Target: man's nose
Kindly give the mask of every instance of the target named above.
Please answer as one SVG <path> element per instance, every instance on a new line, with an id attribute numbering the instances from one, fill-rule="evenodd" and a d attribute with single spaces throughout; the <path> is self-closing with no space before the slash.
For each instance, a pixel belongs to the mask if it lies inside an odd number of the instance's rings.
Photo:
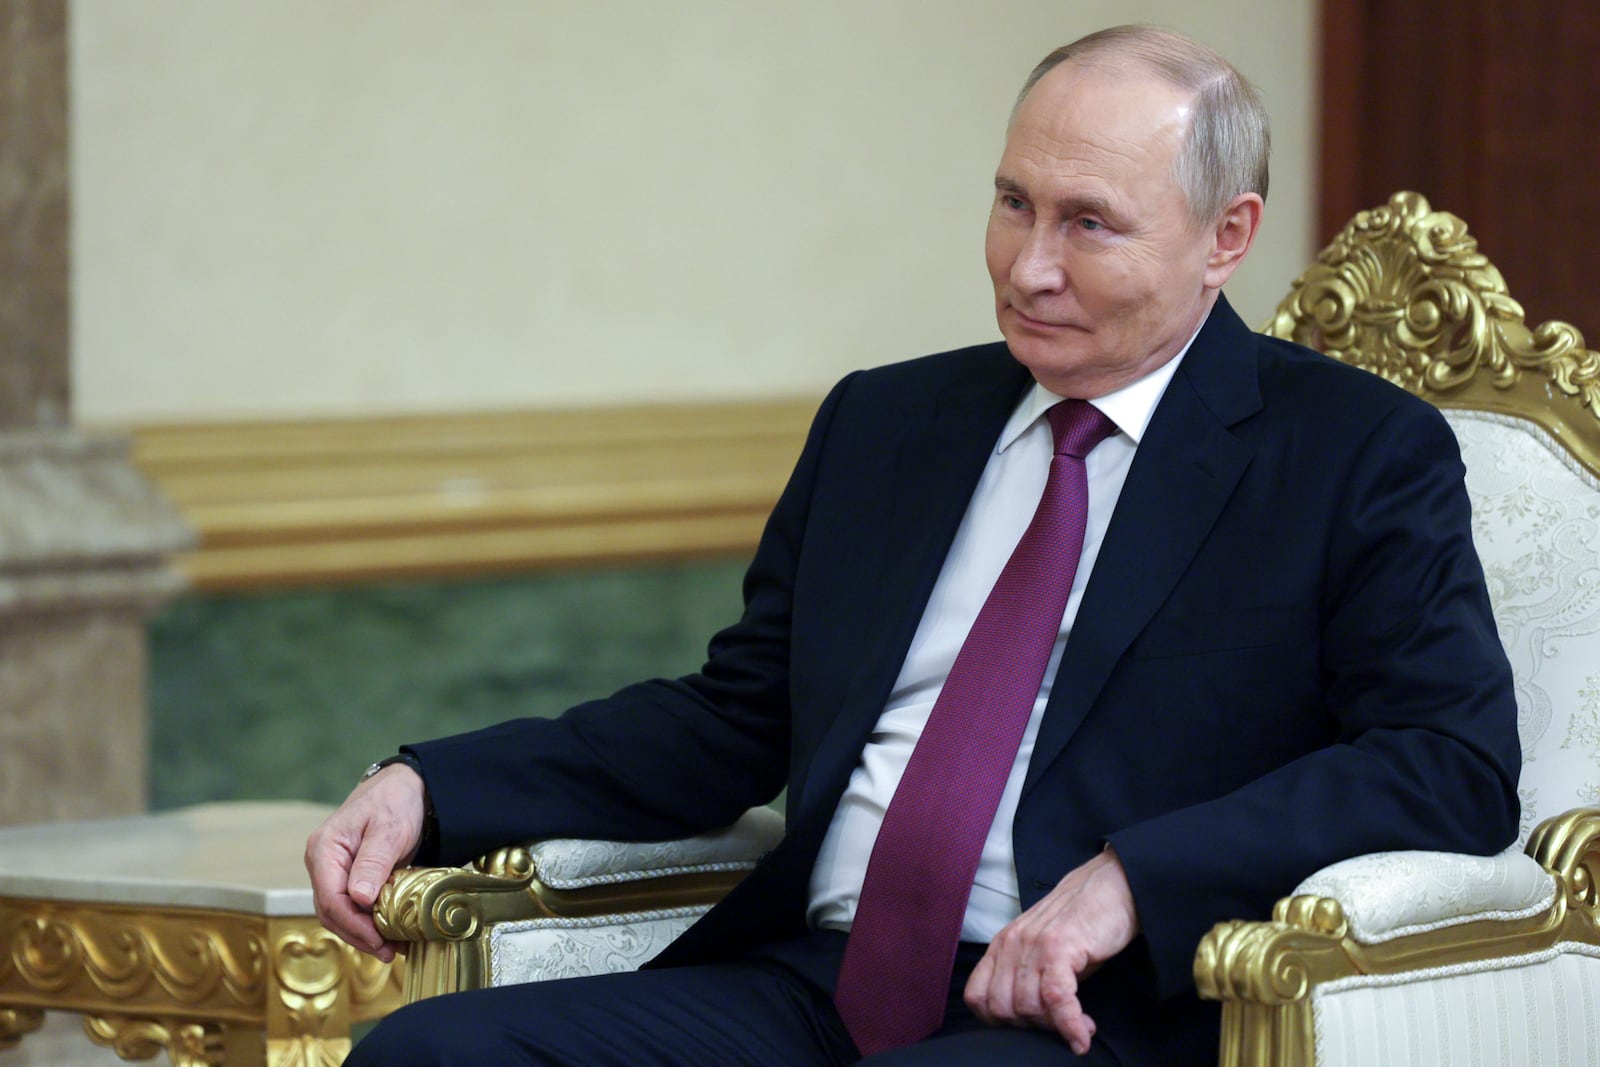
<path id="1" fill-rule="evenodd" d="M 1067 279 L 1062 252 L 1060 235 L 1047 225 L 1036 224 L 1029 231 L 1012 266 L 1011 281 L 1018 290 L 1028 293 L 1049 293 L 1060 292 L 1065 288 Z"/>

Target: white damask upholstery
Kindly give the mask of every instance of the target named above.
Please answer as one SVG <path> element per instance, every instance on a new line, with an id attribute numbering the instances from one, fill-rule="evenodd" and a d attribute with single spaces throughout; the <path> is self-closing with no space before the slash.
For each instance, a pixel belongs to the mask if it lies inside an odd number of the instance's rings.
<path id="1" fill-rule="evenodd" d="M 765 807 L 752 809 L 729 828 L 688 839 L 643 843 L 577 839 L 548 839 L 529 847 L 542 883 L 556 889 L 578 889 L 671 875 L 748 869 L 784 835 L 784 817 Z"/>
<path id="2" fill-rule="evenodd" d="M 1294 894 L 1332 898 L 1341 902 L 1352 938 L 1370 945 L 1452 924 L 1486 918 L 1518 918 L 1538 913 L 1550 905 L 1557 890 L 1554 878 L 1517 847 L 1493 857 L 1477 857 L 1451 853 L 1408 851 L 1369 854 L 1326 867 L 1298 886 Z"/>
<path id="3" fill-rule="evenodd" d="M 491 986 L 633 970 L 655 956 L 710 908 L 709 904 L 577 917 L 545 917 L 495 924 L 488 933 L 489 976 Z M 727 829 L 689 839 L 647 843 L 551 838 L 529 848 L 539 881 L 554 890 L 578 890 L 623 884 L 667 876 L 746 871 L 784 836 L 784 818 L 772 809 L 756 807 Z"/>
<path id="4" fill-rule="evenodd" d="M 490 984 L 495 986 L 634 970 L 655 956 L 710 908 L 702 906 L 600 916 L 586 919 L 548 918 L 498 924 L 490 930 Z"/>
<path id="5" fill-rule="evenodd" d="M 1600 959 L 1593 945 L 1567 944 L 1537 955 L 1378 978 L 1345 979 L 1321 985 L 1312 993 L 1317 1067 L 1460 1067 L 1464 1065 L 1501 1065 L 1505 1067 L 1592 1067 L 1600 1062 Z"/>
<path id="6" fill-rule="evenodd" d="M 1474 539 L 1484 566 L 1497 625 L 1514 671 L 1524 765 L 1520 795 L 1522 810 L 1520 842 L 1539 821 L 1575 807 L 1600 805 L 1600 483 L 1542 429 L 1525 420 L 1476 411 L 1450 410 L 1445 413 L 1462 445 L 1474 515 Z"/>

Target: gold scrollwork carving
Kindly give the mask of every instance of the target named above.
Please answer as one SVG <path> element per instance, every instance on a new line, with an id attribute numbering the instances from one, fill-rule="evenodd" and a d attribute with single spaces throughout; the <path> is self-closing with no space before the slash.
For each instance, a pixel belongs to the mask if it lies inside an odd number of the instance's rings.
<path id="1" fill-rule="evenodd" d="M 350 1050 L 350 1022 L 379 1017 L 400 1005 L 403 968 L 381 962 L 344 944 L 311 919 L 275 919 L 271 930 L 273 991 L 266 1007 L 267 1067 L 338 1067 Z"/>
<path id="2" fill-rule="evenodd" d="M 187 1006 L 227 1004 L 239 1009 L 259 999 L 265 978 L 263 939 L 236 919 L 197 912 L 178 917 L 171 914 L 141 914 L 125 908 L 57 905 L 28 901 L 0 903 L 0 941 L 11 973 L 0 975 L 41 993 L 93 996 L 116 1002 L 164 1002 Z"/>
<path id="3" fill-rule="evenodd" d="M 280 1033 L 269 1034 L 273 1067 L 338 1067 L 349 1050 L 348 1029 L 349 1003 L 345 999 L 348 948 L 331 934 L 321 930 L 295 930 L 278 936 L 273 951 L 273 968 L 285 1025 Z"/>
<path id="4" fill-rule="evenodd" d="M 344 951 L 350 1001 L 353 1015 L 358 1018 L 368 1018 L 370 1012 L 385 1014 L 399 1003 L 399 997 L 404 981 L 405 959 L 398 956 L 393 963 L 386 963 L 375 957 L 346 946 L 341 946 Z"/>
<path id="5" fill-rule="evenodd" d="M 1343 906 L 1337 899 L 1307 895 L 1297 895 L 1280 899 L 1274 907 L 1274 919 L 1298 929 L 1335 938 L 1343 938 L 1350 931 Z"/>
<path id="6" fill-rule="evenodd" d="M 1505 398 L 1531 373 L 1540 385 L 1532 390 L 1538 418 L 1594 469 L 1600 469 L 1600 353 L 1585 347 L 1581 333 L 1566 322 L 1550 321 L 1530 330 L 1520 303 L 1512 299 L 1498 270 L 1484 257 L 1460 217 L 1432 209 L 1424 196 L 1399 191 L 1384 206 L 1359 213 L 1298 279 L 1264 330 L 1271 335 L 1291 339 L 1378 374 L 1436 402 L 1502 409 L 1515 406 Z M 1568 397 L 1570 412 L 1553 402 Z"/>
<path id="7" fill-rule="evenodd" d="M 1561 880 L 1573 901 L 1594 920 L 1600 907 L 1600 808 L 1578 808 L 1542 822 L 1533 832 L 1526 847 L 1527 854 Z"/>
<path id="8" fill-rule="evenodd" d="M 475 938 L 486 922 L 505 921 L 507 907 L 531 916 L 539 913 L 536 903 L 526 894 L 535 876 L 531 857 L 526 848 L 501 849 L 477 861 L 477 868 L 410 868 L 397 871 L 381 890 L 373 912 L 377 926 L 386 938 L 409 942 L 440 940 L 455 941 Z M 509 903 L 510 895 L 524 899 L 524 904 Z"/>
<path id="9" fill-rule="evenodd" d="M 173 1067 L 216 1067 L 224 1062 L 224 1041 L 219 1027 L 198 1022 L 109 1015 L 84 1017 L 84 1030 L 95 1043 L 112 1048 L 123 1059 L 133 1061 L 151 1059 L 165 1049 Z"/>
<path id="10" fill-rule="evenodd" d="M 15 1047 L 25 1035 L 39 1029 L 43 1022 L 43 1010 L 24 1007 L 0 1007 L 0 1051 Z"/>
<path id="11" fill-rule="evenodd" d="M 1320 930 L 1304 929 L 1283 920 L 1269 923 L 1233 921 L 1216 925 L 1203 939 L 1197 952 L 1193 972 L 1201 997 L 1227 1001 L 1241 1000 L 1264 1005 L 1285 1005 L 1303 1000 L 1316 982 L 1349 967 L 1349 961 L 1341 937 Z"/>

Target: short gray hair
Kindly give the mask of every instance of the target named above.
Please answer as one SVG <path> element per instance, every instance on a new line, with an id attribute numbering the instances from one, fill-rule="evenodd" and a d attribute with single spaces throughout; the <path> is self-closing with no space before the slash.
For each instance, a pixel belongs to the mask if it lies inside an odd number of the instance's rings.
<path id="1" fill-rule="evenodd" d="M 1230 202 L 1241 193 L 1254 192 L 1266 199 L 1269 178 L 1270 122 L 1257 88 L 1217 52 L 1176 31 L 1145 25 L 1125 25 L 1102 30 L 1054 50 L 1035 67 L 1020 90 L 1012 115 L 1045 74 L 1067 61 L 1102 62 L 1130 59 L 1169 83 L 1194 95 L 1195 107 L 1185 142 L 1174 164 L 1174 176 L 1186 198 L 1189 213 L 1196 224 L 1207 224 L 1219 217 Z"/>

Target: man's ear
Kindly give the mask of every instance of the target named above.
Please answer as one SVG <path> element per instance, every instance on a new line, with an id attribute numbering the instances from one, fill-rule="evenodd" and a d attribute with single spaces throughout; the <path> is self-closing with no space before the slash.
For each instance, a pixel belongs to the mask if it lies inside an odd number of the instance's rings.
<path id="1" fill-rule="evenodd" d="M 1232 201 L 1214 224 L 1212 250 L 1207 260 L 1204 282 L 1207 288 L 1218 289 L 1227 281 L 1243 260 L 1252 245 L 1262 217 L 1264 203 L 1260 195 L 1252 192 L 1241 194 Z"/>

